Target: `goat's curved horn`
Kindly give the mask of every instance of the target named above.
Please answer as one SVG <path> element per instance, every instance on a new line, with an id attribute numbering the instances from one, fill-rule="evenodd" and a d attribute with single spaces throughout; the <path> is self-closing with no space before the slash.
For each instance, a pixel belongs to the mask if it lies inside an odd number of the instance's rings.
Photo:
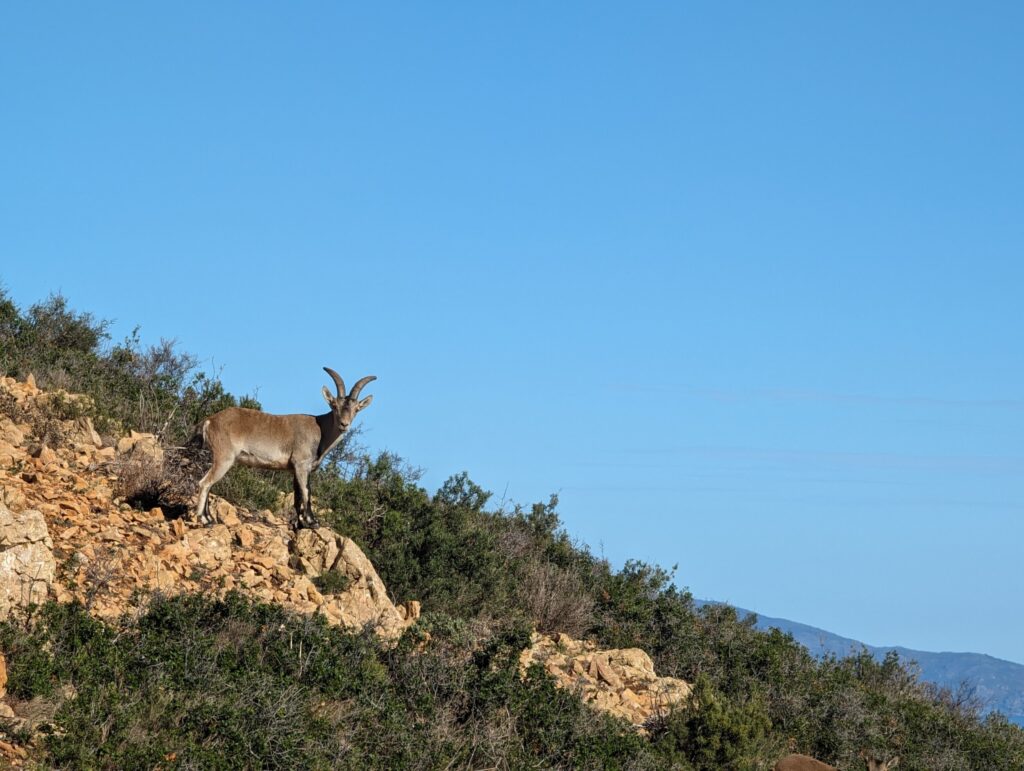
<path id="1" fill-rule="evenodd" d="M 346 388 L 343 380 L 337 372 L 328 367 L 322 368 L 328 373 L 333 380 L 336 386 L 338 398 L 344 398 L 346 394 Z"/>
<path id="2" fill-rule="evenodd" d="M 358 397 L 363 387 L 370 382 L 376 379 L 376 376 L 371 375 L 363 378 L 356 382 L 352 389 L 351 393 L 349 394 L 349 398 L 354 399 Z"/>

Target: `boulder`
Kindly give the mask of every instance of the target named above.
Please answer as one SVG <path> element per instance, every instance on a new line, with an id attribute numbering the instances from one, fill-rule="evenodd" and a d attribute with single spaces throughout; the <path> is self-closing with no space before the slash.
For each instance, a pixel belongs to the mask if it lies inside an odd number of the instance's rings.
<path id="1" fill-rule="evenodd" d="M 133 430 L 129 435 L 118 440 L 116 447 L 117 454 L 129 456 L 134 459 L 150 461 L 161 465 L 165 456 L 158 438 L 153 434 L 137 432 Z"/>
<path id="2" fill-rule="evenodd" d="M 98 448 L 102 447 L 102 439 L 95 429 L 91 418 L 84 416 L 74 420 L 74 428 L 71 433 L 69 438 L 76 443 L 94 448 Z"/>
<path id="3" fill-rule="evenodd" d="M 218 524 L 208 528 L 196 528 L 188 532 L 187 539 L 192 552 L 197 557 L 200 564 L 207 568 L 215 568 L 230 560 L 232 555 L 232 546 L 233 536 L 227 525 Z"/>
<path id="4" fill-rule="evenodd" d="M 0 502 L 0 619 L 6 619 L 14 609 L 46 601 L 56 574 L 56 564 L 52 551 L 53 544 L 44 517 L 38 510 L 28 510 L 15 514 Z"/>
<path id="5" fill-rule="evenodd" d="M 219 498 L 212 507 L 216 520 L 229 527 L 235 527 L 240 524 L 240 520 L 238 516 L 236 507 L 227 501 Z"/>
<path id="6" fill-rule="evenodd" d="M 25 441 L 26 436 L 24 430 L 7 417 L 0 417 L 0 439 L 12 446 L 21 446 Z"/>
<path id="7" fill-rule="evenodd" d="M 300 569 L 309 576 L 316 577 L 320 576 L 332 569 L 340 551 L 335 532 L 327 528 L 300 529 L 295 537 L 293 544 L 294 557 L 292 561 L 295 568 Z"/>
<path id="8" fill-rule="evenodd" d="M 626 720 L 640 730 L 652 718 L 674 705 L 688 701 L 692 692 L 690 684 L 680 679 L 657 676 L 650 658 L 644 651 L 635 648 L 599 650 L 593 642 L 575 640 L 561 633 L 553 636 L 534 634 L 531 646 L 520 654 L 520 670 L 523 677 L 531 665 L 540 663 L 558 687 L 576 689 L 583 699 L 594 707 Z"/>

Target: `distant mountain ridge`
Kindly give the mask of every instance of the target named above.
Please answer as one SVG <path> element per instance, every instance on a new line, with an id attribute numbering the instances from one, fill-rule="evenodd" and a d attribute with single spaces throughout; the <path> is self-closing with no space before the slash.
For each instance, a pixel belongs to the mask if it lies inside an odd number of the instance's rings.
<path id="1" fill-rule="evenodd" d="M 881 659 L 891 651 L 896 651 L 902 660 L 915 661 L 920 669 L 922 680 L 953 689 L 965 682 L 974 687 L 977 695 L 985 705 L 985 711 L 999 711 L 1014 723 L 1024 727 L 1024 665 L 977 653 L 935 652 L 920 651 L 898 646 L 873 646 L 808 625 L 786 619 L 768 617 L 746 609 L 735 607 L 740 616 L 752 614 L 757 616 L 756 628 L 766 630 L 774 627 L 790 634 L 816 657 L 831 654 L 844 657 L 865 647 L 876 659 Z M 723 603 L 695 600 L 697 606 Z"/>

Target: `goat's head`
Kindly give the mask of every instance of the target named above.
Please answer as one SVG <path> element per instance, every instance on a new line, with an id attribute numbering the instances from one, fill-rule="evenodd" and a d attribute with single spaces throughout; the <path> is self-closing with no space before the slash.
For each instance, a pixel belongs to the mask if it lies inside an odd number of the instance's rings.
<path id="1" fill-rule="evenodd" d="M 342 432 L 347 431 L 358 412 L 365 408 L 372 402 L 373 396 L 369 396 L 361 400 L 358 398 L 363 386 L 376 379 L 376 376 L 368 376 L 361 379 L 353 386 L 351 392 L 347 393 L 344 382 L 340 375 L 328 367 L 323 367 L 336 384 L 336 395 L 332 395 L 326 386 L 322 391 L 325 399 L 331 408 Z"/>

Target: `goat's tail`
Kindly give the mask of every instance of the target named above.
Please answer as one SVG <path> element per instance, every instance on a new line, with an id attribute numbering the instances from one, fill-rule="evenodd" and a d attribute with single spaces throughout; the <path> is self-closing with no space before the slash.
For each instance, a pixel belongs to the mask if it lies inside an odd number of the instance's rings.
<path id="1" fill-rule="evenodd" d="M 201 423 L 197 424 L 193 430 L 192 435 L 186 444 L 187 447 L 195 449 L 201 449 L 206 446 L 207 438 L 207 431 L 209 423 L 209 419 L 204 419 Z"/>

